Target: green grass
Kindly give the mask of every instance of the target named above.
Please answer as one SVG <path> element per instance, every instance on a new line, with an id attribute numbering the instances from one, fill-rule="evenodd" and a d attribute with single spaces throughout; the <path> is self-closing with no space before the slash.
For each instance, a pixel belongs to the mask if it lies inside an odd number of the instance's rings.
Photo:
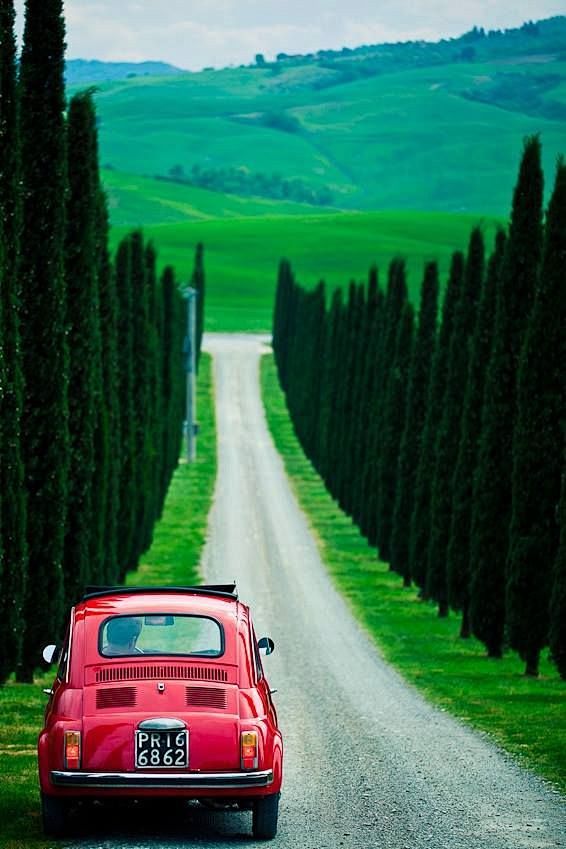
<path id="1" fill-rule="evenodd" d="M 511 652 L 501 660 L 488 660 L 482 645 L 474 639 L 463 641 L 458 637 L 459 623 L 457 616 L 439 620 L 434 606 L 418 600 L 415 590 L 402 588 L 401 579 L 380 562 L 352 522 L 336 505 L 301 449 L 289 418 L 284 396 L 280 389 L 272 356 L 263 358 L 261 373 L 263 395 L 269 427 L 299 501 L 309 519 L 319 545 L 321 556 L 338 588 L 348 600 L 354 612 L 389 661 L 411 682 L 424 692 L 430 700 L 489 735 L 522 762 L 566 792 L 566 712 L 564 708 L 565 686 L 546 657 L 541 661 L 541 678 L 534 680 L 523 675 L 523 662 Z"/>
<path id="2" fill-rule="evenodd" d="M 210 355 L 203 354 L 198 385 L 198 408 L 201 431 L 198 442 L 197 462 L 189 465 L 182 459 L 175 473 L 167 497 L 163 517 L 156 527 L 153 545 L 144 556 L 137 572 L 128 574 L 127 584 L 191 584 L 199 581 L 198 564 L 206 533 L 206 526 L 216 471 L 216 444 Z M 50 686 L 54 675 L 44 672 L 37 675 L 33 685 L 21 685 L 10 681 L 0 689 L 0 756 L 2 763 L 2 780 L 0 786 L 0 846 L 4 849 L 45 849 L 54 845 L 53 840 L 46 841 L 42 836 L 37 769 L 36 746 L 47 698 L 41 688 Z"/>
<path id="3" fill-rule="evenodd" d="M 351 279 L 366 280 L 369 267 L 374 260 L 379 265 L 382 284 L 385 285 L 388 263 L 396 255 L 407 257 L 410 295 L 417 302 L 425 260 L 438 259 L 444 282 L 452 251 L 466 248 L 471 228 L 482 221 L 481 216 L 444 213 L 389 212 L 363 213 L 333 212 L 328 214 L 216 219 L 145 227 L 145 234 L 155 240 L 160 264 L 173 264 L 181 280 L 189 281 L 194 261 L 194 247 L 199 240 L 205 243 L 206 295 L 206 326 L 209 331 L 269 331 L 271 327 L 274 291 L 279 260 L 285 256 L 291 261 L 300 282 L 307 287 L 313 287 L 323 278 L 329 289 L 347 285 Z M 490 218 L 483 221 L 489 250 L 492 244 L 495 220 Z M 114 247 L 128 228 L 112 228 L 112 241 Z"/>
<path id="4" fill-rule="evenodd" d="M 42 834 L 40 814 L 36 751 L 37 739 L 42 723 L 42 715 L 48 698 L 42 692 L 42 688 L 50 686 L 53 675 L 43 674 L 36 677 L 34 685 L 9 683 L 0 689 L 0 707 L 2 718 L 0 730 L 0 758 L 2 762 L 2 780 L 0 786 L 0 846 L 10 849 L 45 849 L 53 845 L 53 841 L 46 841 Z"/>

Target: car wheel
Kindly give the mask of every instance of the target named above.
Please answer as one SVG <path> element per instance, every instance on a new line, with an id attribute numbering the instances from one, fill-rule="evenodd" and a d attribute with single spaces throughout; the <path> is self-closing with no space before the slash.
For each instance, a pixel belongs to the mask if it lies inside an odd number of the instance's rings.
<path id="1" fill-rule="evenodd" d="M 46 835 L 55 837 L 64 835 L 66 831 L 67 826 L 68 804 L 67 800 L 47 795 L 42 793 L 41 798 L 43 829 Z"/>
<path id="2" fill-rule="evenodd" d="M 255 800 L 253 805 L 252 826 L 253 836 L 258 839 L 262 839 L 266 840 L 274 838 L 277 832 L 278 814 L 278 810 L 280 794 L 276 793 Z"/>

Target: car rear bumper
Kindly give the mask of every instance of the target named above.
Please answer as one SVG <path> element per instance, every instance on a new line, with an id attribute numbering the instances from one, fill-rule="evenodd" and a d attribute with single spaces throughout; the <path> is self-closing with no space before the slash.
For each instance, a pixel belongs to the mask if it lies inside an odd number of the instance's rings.
<path id="1" fill-rule="evenodd" d="M 72 788 L 125 789 L 180 789 L 209 790 L 240 789 L 265 787 L 273 782 L 273 770 L 250 772 L 216 773 L 130 773 L 108 772 L 68 771 L 53 770 L 50 774 L 51 783 L 56 786 Z"/>

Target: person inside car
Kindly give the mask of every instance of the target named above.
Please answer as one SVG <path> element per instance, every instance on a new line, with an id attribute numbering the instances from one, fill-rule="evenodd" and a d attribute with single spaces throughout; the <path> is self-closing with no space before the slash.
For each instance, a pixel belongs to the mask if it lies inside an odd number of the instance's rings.
<path id="1" fill-rule="evenodd" d="M 106 629 L 107 643 L 104 647 L 104 654 L 112 656 L 139 654 L 144 652 L 136 646 L 136 642 L 142 629 L 141 619 L 134 617 L 116 617 L 109 621 Z"/>

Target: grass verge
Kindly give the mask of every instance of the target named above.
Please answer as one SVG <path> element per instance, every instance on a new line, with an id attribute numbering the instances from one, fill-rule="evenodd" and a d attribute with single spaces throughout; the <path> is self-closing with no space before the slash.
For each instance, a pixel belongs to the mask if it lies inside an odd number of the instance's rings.
<path id="1" fill-rule="evenodd" d="M 545 657 L 541 663 L 541 676 L 531 680 L 522 674 L 523 664 L 515 654 L 508 654 L 501 660 L 487 659 L 483 645 L 474 639 L 459 639 L 459 618 L 438 619 L 435 606 L 418 600 L 415 588 L 404 589 L 399 577 L 376 559 L 375 551 L 327 492 L 322 481 L 304 454 L 293 429 L 272 356 L 262 357 L 261 375 L 263 399 L 269 427 L 297 497 L 311 524 L 324 562 L 336 584 L 385 657 L 412 683 L 422 690 L 430 700 L 487 734 L 529 767 L 566 793 L 566 713 L 564 709 L 565 687 L 556 670 Z"/>
<path id="2" fill-rule="evenodd" d="M 197 461 L 190 465 L 182 458 L 171 482 L 162 518 L 155 529 L 153 545 L 145 555 L 138 570 L 128 576 L 127 584 L 190 584 L 198 581 L 198 563 L 205 538 L 207 521 L 216 473 L 216 449 L 211 360 L 209 355 L 203 354 L 198 383 L 198 405 L 200 424 Z M 0 757 L 2 765 L 2 779 L 0 783 L 0 848 L 5 849 L 47 849 L 55 843 L 42 837 L 37 770 L 36 743 L 47 698 L 41 688 L 50 686 L 53 676 L 48 672 L 37 676 L 33 685 L 10 682 L 0 689 L 0 708 L 2 719 L 0 726 Z"/>

